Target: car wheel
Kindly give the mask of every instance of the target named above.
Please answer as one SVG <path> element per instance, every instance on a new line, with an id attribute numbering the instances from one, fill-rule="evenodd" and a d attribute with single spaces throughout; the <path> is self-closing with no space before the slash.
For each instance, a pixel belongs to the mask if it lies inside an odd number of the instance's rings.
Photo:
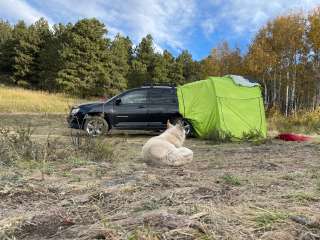
<path id="1" fill-rule="evenodd" d="M 89 135 L 95 137 L 100 136 L 108 132 L 109 128 L 109 126 L 107 122 L 104 118 L 96 116 L 91 116 L 93 117 L 88 117 L 85 122 L 84 129 L 87 133 Z"/>
<path id="2" fill-rule="evenodd" d="M 188 137 L 192 137 L 193 135 L 193 130 L 192 125 L 185 119 L 181 118 L 177 118 L 173 120 L 174 125 L 175 124 L 179 122 L 182 123 L 183 128 L 184 126 L 186 136 Z"/>

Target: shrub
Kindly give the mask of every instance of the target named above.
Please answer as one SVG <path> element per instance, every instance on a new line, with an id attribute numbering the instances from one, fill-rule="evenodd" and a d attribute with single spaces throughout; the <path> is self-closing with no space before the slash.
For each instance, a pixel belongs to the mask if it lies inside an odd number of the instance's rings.
<path id="1" fill-rule="evenodd" d="M 0 128 L 0 165 L 13 165 L 17 163 L 17 161 L 35 161 L 41 163 L 43 166 L 47 164 L 47 161 L 66 160 L 72 160 L 77 159 L 80 161 L 111 161 L 114 157 L 114 145 L 105 139 L 99 138 L 92 138 L 87 136 L 83 137 L 78 145 L 67 144 L 63 141 L 58 139 L 52 139 L 49 134 L 45 141 L 41 141 L 32 136 L 34 131 L 29 127 L 19 127 L 14 131 L 7 128 Z"/>
<path id="2" fill-rule="evenodd" d="M 235 186 L 240 186 L 241 184 L 241 183 L 238 177 L 236 176 L 234 176 L 230 174 L 226 174 L 222 176 L 222 178 L 226 184 L 227 184 Z"/>
<path id="3" fill-rule="evenodd" d="M 244 132 L 242 135 L 242 136 L 241 140 L 246 141 L 253 141 L 260 140 L 264 138 L 262 134 L 259 130 L 252 130 L 248 132 Z"/>
<path id="4" fill-rule="evenodd" d="M 94 138 L 89 136 L 85 136 L 83 140 L 84 141 L 80 141 L 80 145 L 78 145 L 77 149 L 79 154 L 85 157 L 87 160 L 92 161 L 109 161 L 113 159 L 114 155 L 114 146 L 104 138 Z"/>
<path id="5" fill-rule="evenodd" d="M 218 143 L 216 144 L 223 143 L 231 142 L 233 138 L 233 135 L 229 132 L 219 130 L 215 129 L 206 136 L 205 139 L 212 141 L 214 143 Z"/>
<path id="6" fill-rule="evenodd" d="M 32 130 L 29 126 L 28 128 L 19 128 L 14 132 L 10 132 L 9 128 L 0 128 L 0 164 L 7 164 L 11 165 L 16 161 L 22 159 L 27 159 L 29 160 L 37 158 L 38 150 L 35 146 L 31 138 Z"/>
<path id="7" fill-rule="evenodd" d="M 314 111 L 299 111 L 287 117 L 283 115 L 278 111 L 273 111 L 268 114 L 268 121 L 269 129 L 284 132 L 312 133 L 316 133 L 320 134 L 320 108 L 319 108 Z"/>
<path id="8" fill-rule="evenodd" d="M 265 211 L 267 212 L 260 213 L 255 217 L 255 221 L 258 227 L 265 228 L 267 228 L 271 227 L 274 223 L 286 221 L 285 220 L 290 216 L 286 213 L 281 212 Z"/>

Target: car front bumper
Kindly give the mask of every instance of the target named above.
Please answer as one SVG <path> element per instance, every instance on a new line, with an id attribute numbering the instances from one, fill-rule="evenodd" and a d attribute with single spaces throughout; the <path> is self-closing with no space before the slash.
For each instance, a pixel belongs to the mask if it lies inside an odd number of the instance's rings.
<path id="1" fill-rule="evenodd" d="M 76 114 L 74 115 L 70 114 L 67 118 L 68 127 L 70 128 L 79 129 L 83 129 L 84 119 L 84 115 L 82 114 Z"/>

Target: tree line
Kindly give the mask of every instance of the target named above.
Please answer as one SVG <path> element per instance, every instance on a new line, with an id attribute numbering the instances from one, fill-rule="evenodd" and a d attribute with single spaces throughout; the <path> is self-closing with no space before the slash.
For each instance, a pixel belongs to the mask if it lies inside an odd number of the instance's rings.
<path id="1" fill-rule="evenodd" d="M 199 61 L 195 61 L 187 50 L 183 51 L 176 57 L 166 50 L 161 53 L 155 51 L 151 34 L 145 36 L 138 45 L 134 46 L 130 38 L 118 35 L 112 39 L 108 38 L 106 26 L 97 19 L 83 19 L 73 24 L 69 23 L 65 25 L 60 23 L 50 27 L 45 19 L 41 19 L 28 26 L 22 20 L 13 25 L 5 21 L 0 21 L 0 82 L 33 89 L 39 89 L 54 92 L 63 92 L 81 97 L 106 95 L 111 96 L 125 89 L 139 86 L 145 82 L 154 83 L 162 83 L 167 82 L 182 84 L 203 79 L 209 76 L 223 76 L 227 74 L 234 74 L 241 75 L 259 82 L 262 87 L 266 108 L 276 107 L 288 115 L 300 109 L 316 109 L 320 103 L 320 7 L 307 14 L 300 12 L 277 17 L 269 22 L 259 30 L 250 43 L 247 52 L 242 54 L 238 48 L 230 48 L 226 41 L 212 49 L 209 56 Z"/>
<path id="2" fill-rule="evenodd" d="M 184 51 L 176 57 L 166 50 L 162 54 L 155 51 L 151 34 L 144 37 L 138 45 L 134 47 L 130 38 L 118 35 L 112 40 L 107 37 L 107 29 L 103 23 L 94 19 L 83 19 L 73 24 L 57 24 L 50 28 L 46 19 L 40 19 L 28 27 L 23 20 L 13 26 L 5 21 L 0 21 L 0 68 L 1 82 L 17 85 L 23 87 L 58 92 L 64 92 L 82 97 L 108 95 L 113 95 L 129 87 L 139 86 L 145 82 L 152 83 L 171 82 L 182 84 L 200 79 L 199 70 L 200 64 L 192 59 L 191 53 Z"/>
<path id="3" fill-rule="evenodd" d="M 230 50 L 227 43 L 223 43 L 216 48 L 212 49 L 211 54 L 201 62 L 203 67 L 203 76 L 214 75 L 223 75 L 231 73 L 247 76 L 250 79 L 254 79 L 260 83 L 263 89 L 264 101 L 267 109 L 275 107 L 287 115 L 295 112 L 301 109 L 313 110 L 319 107 L 320 101 L 320 7 L 315 9 L 308 14 L 301 12 L 280 16 L 270 21 L 260 29 L 251 42 L 245 55 L 241 55 L 239 49 L 232 49 Z"/>

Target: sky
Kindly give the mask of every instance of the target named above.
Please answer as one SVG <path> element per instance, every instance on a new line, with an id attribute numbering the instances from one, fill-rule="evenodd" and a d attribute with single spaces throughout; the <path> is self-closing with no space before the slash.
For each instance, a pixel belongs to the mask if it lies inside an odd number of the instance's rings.
<path id="1" fill-rule="evenodd" d="M 118 33 L 130 37 L 134 44 L 138 44 L 143 37 L 150 33 L 154 39 L 154 47 L 158 52 L 167 49 L 175 55 L 186 49 L 192 54 L 195 59 L 199 60 L 209 55 L 211 49 L 223 41 L 227 41 L 231 47 L 239 47 L 244 53 L 257 31 L 269 20 L 279 15 L 301 10 L 307 12 L 320 5 L 320 0 L 0 0 L 0 18 L 13 24 L 20 20 L 25 20 L 29 25 L 41 17 L 47 18 L 49 24 L 75 22 L 80 19 L 94 17 L 104 22 L 108 31 L 108 35 L 111 39 Z"/>

